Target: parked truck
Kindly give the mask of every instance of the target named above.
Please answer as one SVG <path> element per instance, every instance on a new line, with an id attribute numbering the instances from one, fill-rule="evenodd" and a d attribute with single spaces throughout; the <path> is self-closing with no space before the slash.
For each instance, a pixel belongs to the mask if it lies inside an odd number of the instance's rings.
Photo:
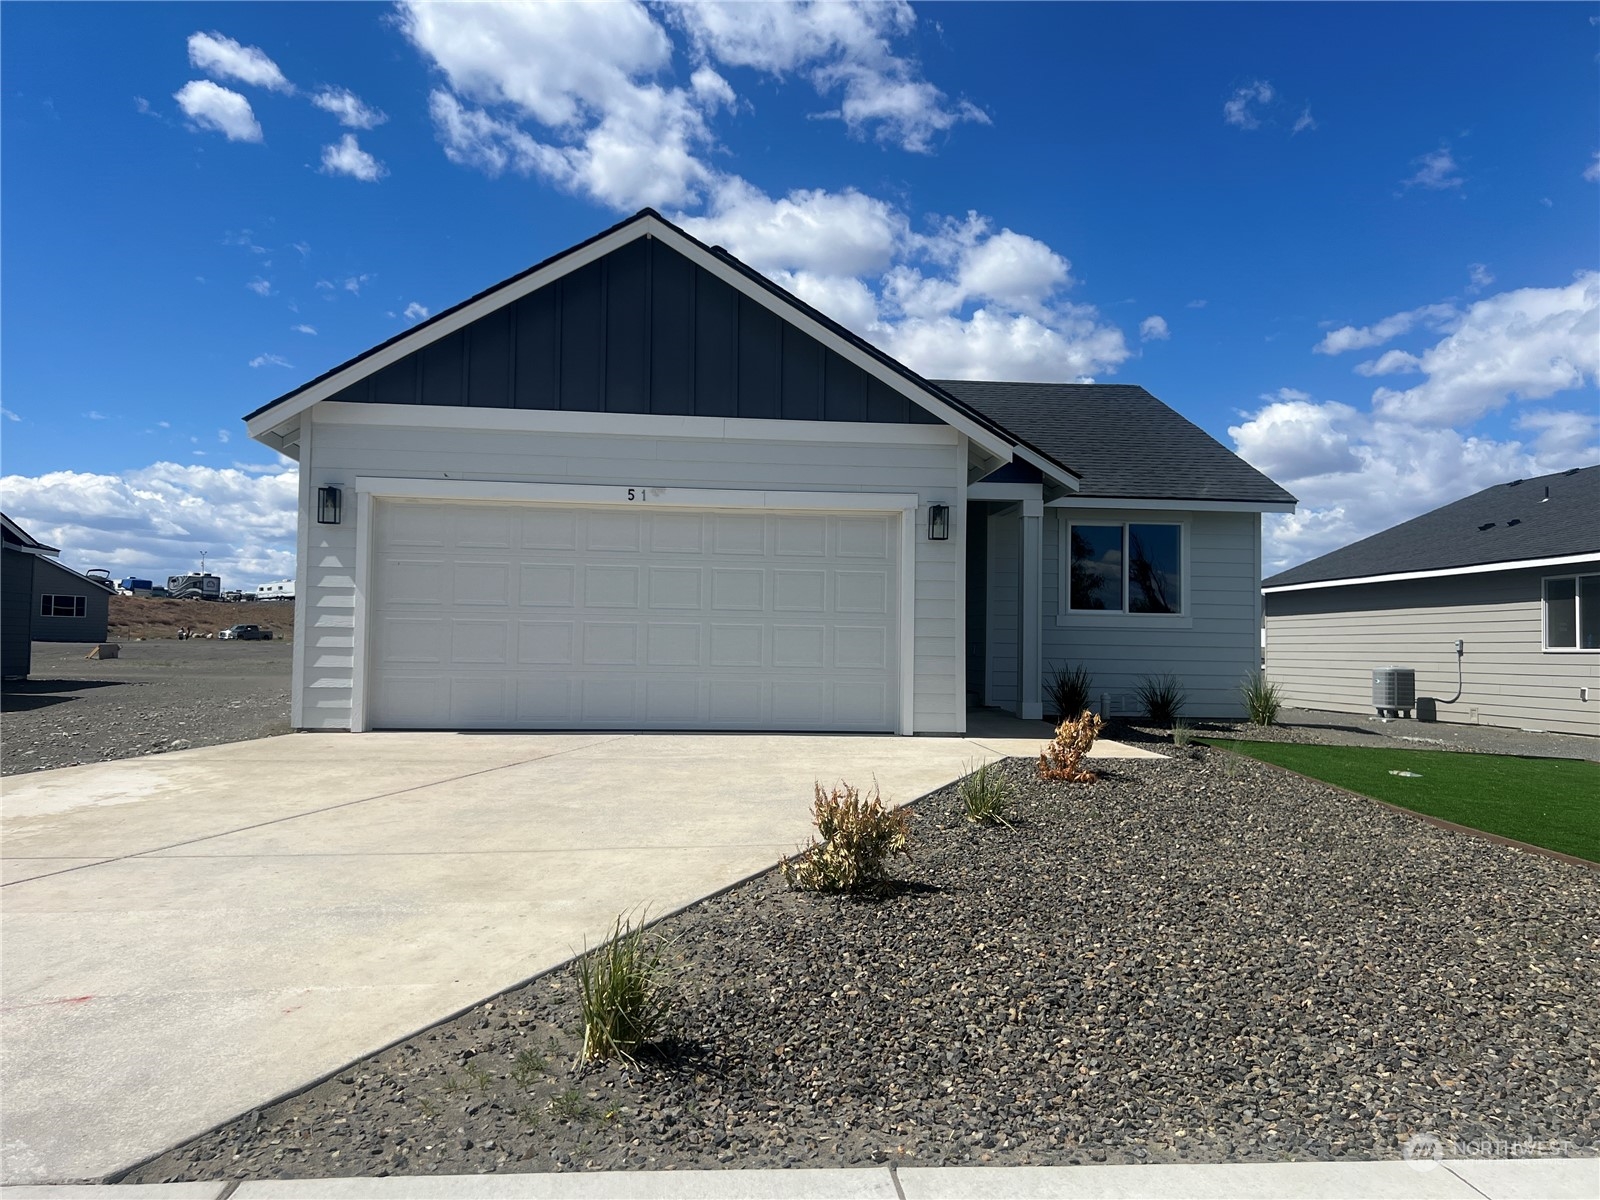
<path id="1" fill-rule="evenodd" d="M 169 577 L 167 583 L 167 592 L 172 598 L 185 599 L 219 600 L 221 595 L 221 578 L 214 574 L 198 572 Z"/>

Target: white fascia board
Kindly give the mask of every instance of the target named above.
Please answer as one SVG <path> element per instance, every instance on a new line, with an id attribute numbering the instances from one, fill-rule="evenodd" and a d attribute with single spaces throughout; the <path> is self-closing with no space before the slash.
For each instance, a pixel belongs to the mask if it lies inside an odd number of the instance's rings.
<path id="1" fill-rule="evenodd" d="M 668 507 L 788 510 L 900 512 L 917 510 L 919 499 L 915 493 L 853 493 L 569 484 L 556 484 L 405 477 L 395 478 L 362 476 L 355 479 L 355 492 L 389 499 L 421 499 L 445 501 L 524 502 L 590 506 L 595 505 L 641 508 Z"/>
<path id="2" fill-rule="evenodd" d="M 642 237 L 656 237 L 723 281 L 924 408 L 978 444 L 1007 459 L 1018 449 L 1012 442 L 983 427 L 788 304 L 654 217 L 646 217 L 559 259 L 546 268 L 504 286 L 352 365 L 295 396 L 291 401 L 262 413 L 246 423 L 250 436 L 262 441 L 264 434 L 356 382 L 449 335 L 484 316 Z"/>
<path id="3" fill-rule="evenodd" d="M 1047 507 L 1085 509 L 1116 509 L 1146 511 L 1292 513 L 1295 509 L 1295 502 L 1215 501 L 1203 500 L 1090 497 L 1072 496 L 1049 501 Z"/>
<path id="4" fill-rule="evenodd" d="M 316 411 L 319 424 L 475 431 L 730 440 L 876 444 L 955 445 L 961 435 L 950 426 L 736 418 L 546 410 L 361 403 L 329 401 Z"/>
<path id="5" fill-rule="evenodd" d="M 1520 570 L 1591 564 L 1600 565 L 1600 553 L 1584 554 L 1473 565 L 1461 567 L 1387 574 L 1266 587 L 1262 589 L 1264 595 L 1371 584 L 1451 577 Z"/>

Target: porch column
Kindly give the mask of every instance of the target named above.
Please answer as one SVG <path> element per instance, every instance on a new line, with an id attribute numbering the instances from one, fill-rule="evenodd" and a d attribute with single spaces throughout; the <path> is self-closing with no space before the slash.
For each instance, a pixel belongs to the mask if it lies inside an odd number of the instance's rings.
<path id="1" fill-rule="evenodd" d="M 1041 643 L 1043 498 L 1024 499 L 1021 504 L 1020 531 L 1021 593 L 1019 598 L 1020 630 L 1019 715 L 1024 719 L 1043 719 L 1041 687 L 1042 647 Z"/>

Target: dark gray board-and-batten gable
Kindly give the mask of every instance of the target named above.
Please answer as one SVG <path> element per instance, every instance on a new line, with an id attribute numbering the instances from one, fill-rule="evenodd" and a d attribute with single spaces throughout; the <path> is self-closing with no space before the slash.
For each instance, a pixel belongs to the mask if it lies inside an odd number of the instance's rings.
<path id="1" fill-rule="evenodd" d="M 409 355 L 328 398 L 335 401 L 767 419 L 936 424 L 939 418 L 657 239 L 637 239 Z"/>

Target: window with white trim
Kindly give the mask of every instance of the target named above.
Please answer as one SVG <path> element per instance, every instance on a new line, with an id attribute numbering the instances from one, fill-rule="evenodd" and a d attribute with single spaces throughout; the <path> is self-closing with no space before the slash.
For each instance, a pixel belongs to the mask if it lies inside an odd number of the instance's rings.
<path id="1" fill-rule="evenodd" d="M 1131 523 L 1069 522 L 1067 539 L 1066 610 L 1074 613 L 1097 612 L 1139 614 L 1181 615 L 1184 610 L 1183 549 L 1183 526 L 1175 523 Z"/>
<path id="2" fill-rule="evenodd" d="M 1600 650 L 1600 575 L 1546 577 L 1543 582 L 1544 646 L 1546 650 L 1591 651 Z"/>
<path id="3" fill-rule="evenodd" d="M 74 617 L 81 618 L 86 615 L 86 598 L 81 596 L 41 594 L 40 615 L 47 617 Z"/>

